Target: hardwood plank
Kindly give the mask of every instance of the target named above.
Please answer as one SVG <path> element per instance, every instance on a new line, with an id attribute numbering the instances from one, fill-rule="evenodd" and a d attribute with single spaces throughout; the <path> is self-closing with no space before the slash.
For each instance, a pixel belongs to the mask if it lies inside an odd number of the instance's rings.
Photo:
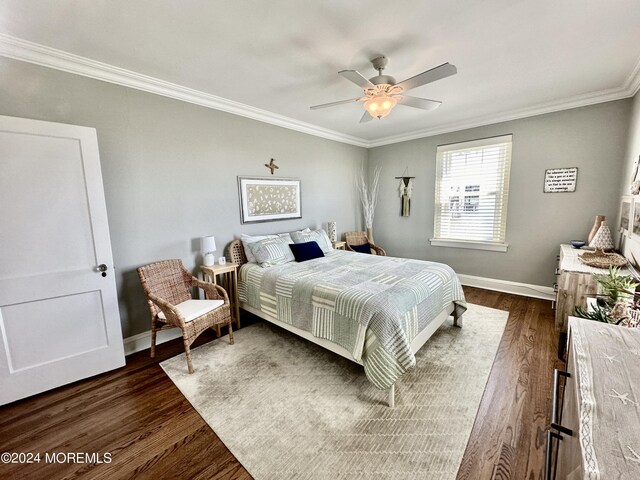
<path id="1" fill-rule="evenodd" d="M 246 480 L 251 477 L 165 375 L 157 363 L 183 352 L 180 339 L 158 346 L 156 359 L 149 359 L 149 350 L 129 356 L 125 367 L 39 395 L 0 408 L 0 451 L 29 452 L 65 452 L 112 453 L 112 463 L 76 464 L 0 464 L 0 479 L 48 479 L 177 478 Z M 549 420 L 553 366 L 561 366 L 556 358 L 557 338 L 550 302 L 497 292 L 464 287 L 468 302 L 509 311 L 509 317 L 458 475 L 458 479 L 518 479 L 541 478 L 544 464 L 544 429 Z M 204 332 L 196 342 L 197 346 L 215 338 L 215 332 Z M 243 327 L 255 321 L 251 315 L 242 316 Z"/>
<path id="2" fill-rule="evenodd" d="M 497 300 L 493 298 L 489 307 L 498 305 L 509 309 L 510 315 L 473 429 L 458 475 L 458 479 L 485 478 L 541 478 L 544 465 L 544 431 L 549 421 L 553 370 L 557 340 L 550 302 L 513 296 L 506 296 Z M 479 297 L 475 303 L 481 303 L 483 297 Z"/>

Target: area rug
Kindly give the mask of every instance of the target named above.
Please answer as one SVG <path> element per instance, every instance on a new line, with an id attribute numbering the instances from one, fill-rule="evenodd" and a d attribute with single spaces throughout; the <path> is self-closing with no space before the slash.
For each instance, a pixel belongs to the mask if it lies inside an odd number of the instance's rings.
<path id="1" fill-rule="evenodd" d="M 396 406 L 392 409 L 386 405 L 386 392 L 377 389 L 367 381 L 362 367 L 273 325 L 262 321 L 235 332 L 235 345 L 229 345 L 227 336 L 192 350 L 195 374 L 188 375 L 184 354 L 160 363 L 163 369 L 238 460 L 256 480 L 295 479 L 455 479 L 508 316 L 506 312 L 470 304 L 462 328 L 453 327 L 451 319 L 447 321 L 417 354 L 417 366 L 405 375 L 396 386 Z"/>

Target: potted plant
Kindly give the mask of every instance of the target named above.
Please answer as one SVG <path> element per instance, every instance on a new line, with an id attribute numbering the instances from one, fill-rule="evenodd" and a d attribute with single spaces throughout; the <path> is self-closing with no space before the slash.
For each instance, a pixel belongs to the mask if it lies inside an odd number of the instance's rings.
<path id="1" fill-rule="evenodd" d="M 620 275 L 618 267 L 610 267 L 607 275 L 594 275 L 602 293 L 595 296 L 596 300 L 595 304 L 590 308 L 575 307 L 575 315 L 579 317 L 612 324 L 628 326 L 632 320 L 632 311 L 637 310 L 639 306 L 636 302 L 636 295 L 635 290 L 640 284 L 635 282 L 632 278 L 626 275 Z"/>

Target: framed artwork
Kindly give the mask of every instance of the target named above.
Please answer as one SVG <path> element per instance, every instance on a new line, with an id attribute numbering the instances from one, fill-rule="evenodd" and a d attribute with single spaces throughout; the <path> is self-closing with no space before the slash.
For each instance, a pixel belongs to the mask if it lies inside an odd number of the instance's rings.
<path id="1" fill-rule="evenodd" d="M 633 218 L 633 207 L 634 201 L 632 196 L 622 196 L 620 205 L 618 223 L 617 227 L 618 239 L 617 250 L 622 253 L 625 251 L 626 243 L 631 231 Z"/>
<path id="2" fill-rule="evenodd" d="M 629 232 L 631 224 L 631 220 L 633 217 L 632 209 L 633 203 L 633 198 L 630 196 L 623 196 L 621 200 L 620 209 L 620 215 L 619 219 L 618 228 L 621 234 L 625 235 Z"/>
<path id="3" fill-rule="evenodd" d="M 635 237 L 636 239 L 640 239 L 640 198 L 633 198 L 633 202 L 631 208 L 630 216 L 631 222 L 629 233 L 631 237 Z"/>
<path id="4" fill-rule="evenodd" d="M 238 180 L 241 216 L 242 224 L 301 218 L 301 183 L 299 179 L 287 178 L 252 177 L 239 176 Z"/>

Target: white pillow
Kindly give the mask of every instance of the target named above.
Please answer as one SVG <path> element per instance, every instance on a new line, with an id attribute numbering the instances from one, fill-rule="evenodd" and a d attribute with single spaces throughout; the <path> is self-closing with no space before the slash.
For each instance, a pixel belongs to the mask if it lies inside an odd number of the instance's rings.
<path id="1" fill-rule="evenodd" d="M 289 244 L 293 244 L 294 242 L 292 238 L 291 237 L 290 233 L 286 232 L 287 233 L 281 233 L 277 234 L 277 236 L 286 240 Z"/>
<path id="2" fill-rule="evenodd" d="M 285 237 L 277 237 L 275 238 L 269 238 L 255 242 L 249 244 L 249 248 L 257 262 L 264 268 L 276 265 L 279 265 L 296 260 Z"/>
<path id="3" fill-rule="evenodd" d="M 256 259 L 248 245 L 255 242 L 269 238 L 277 238 L 277 235 L 249 236 L 251 235 L 242 234 L 241 239 L 248 262 L 253 263 L 257 263 Z"/>
<path id="4" fill-rule="evenodd" d="M 311 241 L 315 241 L 319 246 L 325 254 L 333 250 L 331 242 L 327 234 L 323 229 L 318 229 L 320 230 L 305 232 L 293 232 L 291 235 L 295 243 L 302 243 Z"/>
<path id="5" fill-rule="evenodd" d="M 254 263 L 258 263 L 254 255 L 248 245 L 255 242 L 270 238 L 284 238 L 288 243 L 293 244 L 294 242 L 289 233 L 285 231 L 285 233 L 272 234 L 268 235 L 256 236 L 252 236 L 244 234 L 241 234 L 241 238 L 247 259 L 248 262 Z"/>

